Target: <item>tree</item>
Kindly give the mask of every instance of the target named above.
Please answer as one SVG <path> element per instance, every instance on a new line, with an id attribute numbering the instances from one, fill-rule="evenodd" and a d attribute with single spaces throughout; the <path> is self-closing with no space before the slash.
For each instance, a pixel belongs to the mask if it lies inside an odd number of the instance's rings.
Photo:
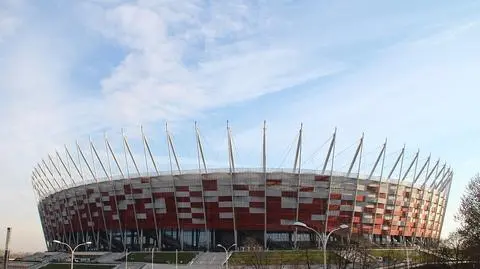
<path id="1" fill-rule="evenodd" d="M 458 231 L 459 236 L 462 238 L 465 250 L 465 254 L 471 258 L 476 260 L 480 259 L 480 184 L 480 175 L 478 174 L 469 181 L 467 188 L 461 199 L 460 208 L 457 217 L 460 223 L 460 227 Z"/>

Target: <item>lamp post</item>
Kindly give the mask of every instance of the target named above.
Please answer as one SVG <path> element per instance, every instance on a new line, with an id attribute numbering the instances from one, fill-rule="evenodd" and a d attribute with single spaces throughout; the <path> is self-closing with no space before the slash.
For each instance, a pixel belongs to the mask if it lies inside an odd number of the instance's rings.
<path id="1" fill-rule="evenodd" d="M 154 265 L 154 252 L 155 248 L 152 248 L 151 257 L 151 269 L 153 269 Z"/>
<path id="2" fill-rule="evenodd" d="M 128 248 L 126 248 L 125 251 L 125 269 L 128 269 L 128 257 L 129 251 L 128 253 Z"/>
<path id="3" fill-rule="evenodd" d="M 339 230 L 348 228 L 349 226 L 345 224 L 342 224 L 338 227 L 334 229 L 327 234 L 324 232 L 323 234 L 310 227 L 304 223 L 302 222 L 296 221 L 298 222 L 294 222 L 293 225 L 296 226 L 302 227 L 310 230 L 316 233 L 318 237 L 322 240 L 323 250 L 324 269 L 326 269 L 327 268 L 326 263 L 326 249 L 328 240 L 331 234 L 336 231 Z"/>
<path id="4" fill-rule="evenodd" d="M 226 256 L 226 257 L 225 263 L 226 269 L 228 269 L 228 263 L 229 255 L 229 251 L 232 247 L 236 246 L 236 244 L 232 244 L 228 249 L 226 248 L 221 244 L 217 244 L 217 247 L 223 248 L 225 252 Z"/>
<path id="5" fill-rule="evenodd" d="M 67 246 L 70 249 L 71 253 L 71 269 L 73 269 L 74 259 L 74 253 L 77 249 L 79 247 L 85 245 L 89 245 L 93 243 L 89 241 L 88 242 L 82 243 L 76 246 L 72 249 L 72 247 L 66 243 L 62 242 L 58 240 L 54 240 L 51 242 Z"/>

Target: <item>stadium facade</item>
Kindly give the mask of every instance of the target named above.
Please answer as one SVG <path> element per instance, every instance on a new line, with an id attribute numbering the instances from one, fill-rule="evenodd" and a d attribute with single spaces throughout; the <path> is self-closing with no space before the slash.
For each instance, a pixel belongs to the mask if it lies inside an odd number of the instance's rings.
<path id="1" fill-rule="evenodd" d="M 350 227 L 341 234 L 349 238 L 362 237 L 377 243 L 387 243 L 420 240 L 439 240 L 453 175 L 452 169 L 429 157 L 421 161 L 417 152 L 409 162 L 405 162 L 405 147 L 395 156 L 393 166 L 387 170 L 384 166 L 387 146 L 385 141 L 367 176 L 355 171 L 361 160 L 363 145 L 362 136 L 345 172 L 333 171 L 335 155 L 336 133 L 332 135 L 321 170 L 304 170 L 300 168 L 302 147 L 302 128 L 299 132 L 293 169 L 269 169 L 266 164 L 266 135 L 263 133 L 263 163 L 260 169 L 240 169 L 235 166 L 231 133 L 228 128 L 229 167 L 225 169 L 208 169 L 199 133 L 196 128 L 198 169 L 194 171 L 181 171 L 171 135 L 167 131 L 167 142 L 171 169 L 167 172 L 159 171 L 147 140 L 142 131 L 144 172 L 140 170 L 126 137 L 122 139 L 124 153 L 115 152 L 106 138 L 104 151 L 99 152 L 93 143 L 89 143 L 90 160 L 77 144 L 74 153 L 65 148 L 65 152 L 49 155 L 35 167 L 32 176 L 32 184 L 38 199 L 38 209 L 48 249 L 53 250 L 59 247 L 53 240 L 59 240 L 73 245 L 91 240 L 90 250 L 106 250 L 113 251 L 163 249 L 214 249 L 218 244 L 244 246 L 253 239 L 265 248 L 290 247 L 298 243 L 312 242 L 315 238 L 309 231 L 292 225 L 297 220 L 321 232 L 330 231 L 344 223 Z"/>

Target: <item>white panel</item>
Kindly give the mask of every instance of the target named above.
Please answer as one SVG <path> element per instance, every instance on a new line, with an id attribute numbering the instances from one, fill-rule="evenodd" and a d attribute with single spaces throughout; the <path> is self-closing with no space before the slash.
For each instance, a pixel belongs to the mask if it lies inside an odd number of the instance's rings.
<path id="1" fill-rule="evenodd" d="M 306 204 L 312 204 L 313 202 L 313 198 L 303 197 L 302 196 L 299 200 L 299 203 Z"/>
<path id="2" fill-rule="evenodd" d="M 220 201 L 222 202 L 218 202 L 218 206 L 221 208 L 230 207 L 232 207 L 232 202 L 230 201 Z"/>
<path id="3" fill-rule="evenodd" d="M 250 201 L 253 202 L 264 202 L 264 197 L 260 197 L 252 196 L 254 197 L 250 197 Z"/>
<path id="4" fill-rule="evenodd" d="M 290 197 L 282 197 L 281 200 L 281 207 L 284 208 L 297 208 L 296 198 Z"/>
<path id="5" fill-rule="evenodd" d="M 136 215 L 137 219 L 142 219 L 142 220 L 147 218 L 146 213 L 137 213 Z"/>
<path id="6" fill-rule="evenodd" d="M 156 210 L 155 210 L 157 214 L 165 214 L 166 212 L 166 208 L 156 208 Z"/>
<path id="7" fill-rule="evenodd" d="M 193 224 L 205 224 L 205 220 L 203 219 L 193 218 L 192 221 Z"/>
<path id="8" fill-rule="evenodd" d="M 293 224 L 294 222 L 294 220 L 290 220 L 282 219 L 280 221 L 281 225 L 286 225 L 288 226 Z"/>
<path id="9" fill-rule="evenodd" d="M 325 219 L 325 215 L 313 214 L 311 216 L 311 220 L 314 221 L 324 221 Z"/>
<path id="10" fill-rule="evenodd" d="M 281 195 L 281 190 L 274 189 L 270 188 L 267 188 L 267 196 L 280 197 Z"/>
<path id="11" fill-rule="evenodd" d="M 235 190 L 234 192 L 234 196 L 249 196 L 249 191 L 245 190 Z"/>
<path id="12" fill-rule="evenodd" d="M 176 194 L 177 197 L 189 197 L 190 195 L 191 194 L 187 191 L 177 191 Z"/>
<path id="13" fill-rule="evenodd" d="M 219 196 L 219 192 L 217 191 L 205 191 L 204 194 L 204 196 L 211 196 L 209 197 L 214 196 Z"/>
<path id="14" fill-rule="evenodd" d="M 192 213 L 183 212 L 179 212 L 181 213 L 178 213 L 178 217 L 181 219 L 191 219 L 192 217 Z"/>
<path id="15" fill-rule="evenodd" d="M 191 207 L 191 203 L 189 202 L 177 202 L 177 207 L 180 208 L 189 208 Z"/>
<path id="16" fill-rule="evenodd" d="M 202 197 L 190 197 L 190 201 L 193 202 L 202 202 Z"/>
<path id="17" fill-rule="evenodd" d="M 203 213 L 203 208 L 191 208 L 191 212 L 194 213 Z"/>
<path id="18" fill-rule="evenodd" d="M 249 213 L 264 213 L 264 208 L 249 208 Z"/>
<path id="19" fill-rule="evenodd" d="M 218 196 L 214 196 L 212 197 L 205 197 L 205 202 L 218 202 Z"/>
<path id="20" fill-rule="evenodd" d="M 219 218 L 222 219 L 232 219 L 233 217 L 233 213 L 231 212 L 220 212 L 219 214 Z"/>

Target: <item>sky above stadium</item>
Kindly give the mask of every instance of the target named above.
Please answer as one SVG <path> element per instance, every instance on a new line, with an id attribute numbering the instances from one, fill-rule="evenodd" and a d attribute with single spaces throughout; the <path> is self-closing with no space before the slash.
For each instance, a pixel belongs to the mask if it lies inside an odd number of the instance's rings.
<path id="1" fill-rule="evenodd" d="M 144 126 L 163 171 L 168 168 L 164 129 L 165 121 L 169 122 L 183 168 L 196 168 L 194 121 L 198 123 L 206 148 L 207 159 L 212 167 L 228 167 L 226 135 L 226 120 L 231 122 L 238 166 L 257 167 L 261 166 L 261 136 L 263 120 L 267 121 L 269 167 L 292 167 L 295 141 L 300 123 L 304 124 L 303 168 L 321 168 L 326 149 L 325 144 L 336 126 L 338 130 L 337 160 L 334 169 L 345 170 L 361 134 L 366 133 L 362 170 L 367 172 L 386 137 L 390 166 L 405 142 L 408 162 L 419 147 L 422 161 L 430 154 L 435 161 L 439 158 L 451 166 L 455 173 L 443 234 L 455 229 L 454 215 L 466 182 L 478 172 L 480 161 L 480 142 L 477 104 L 480 100 L 478 66 L 480 62 L 480 3 L 473 1 L 415 1 L 394 3 L 382 1 L 260 1 L 144 0 L 132 1 L 102 0 L 66 1 L 1 0 L 0 5 L 0 170 L 0 242 L 4 242 L 6 226 L 13 226 L 12 247 L 14 251 L 32 251 L 45 249 L 30 179 L 32 167 L 49 153 L 75 142 L 86 145 L 90 136 L 97 142 L 106 131 L 114 142 L 122 127 L 135 148 L 139 148 L 140 125 Z"/>

